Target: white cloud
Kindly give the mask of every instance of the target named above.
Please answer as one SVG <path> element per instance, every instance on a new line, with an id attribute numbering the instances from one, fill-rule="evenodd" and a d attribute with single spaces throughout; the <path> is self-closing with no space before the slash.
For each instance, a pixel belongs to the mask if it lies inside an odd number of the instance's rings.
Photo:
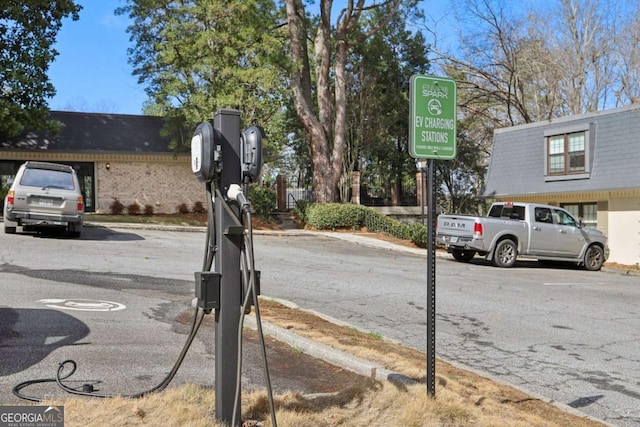
<path id="1" fill-rule="evenodd" d="M 103 16 L 100 23 L 104 26 L 108 28 L 115 29 L 126 29 L 129 23 L 129 18 L 124 15 L 119 15 L 117 16 L 112 13 Z"/>

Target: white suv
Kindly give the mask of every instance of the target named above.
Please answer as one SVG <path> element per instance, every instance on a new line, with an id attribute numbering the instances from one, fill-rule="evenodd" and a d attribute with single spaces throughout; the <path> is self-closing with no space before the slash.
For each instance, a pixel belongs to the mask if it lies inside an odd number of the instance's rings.
<path id="1" fill-rule="evenodd" d="M 54 163 L 29 161 L 21 165 L 5 199 L 4 210 L 4 233 L 15 233 L 17 225 L 27 228 L 44 226 L 65 228 L 72 236 L 79 237 L 82 230 L 84 215 L 84 199 L 82 195 L 76 173 L 72 167 Z"/>

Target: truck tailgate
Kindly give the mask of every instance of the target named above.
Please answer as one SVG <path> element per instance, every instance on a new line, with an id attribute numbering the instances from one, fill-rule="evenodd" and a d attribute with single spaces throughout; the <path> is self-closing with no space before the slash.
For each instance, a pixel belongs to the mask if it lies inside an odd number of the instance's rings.
<path id="1" fill-rule="evenodd" d="M 474 228 L 477 217 L 464 215 L 441 215 L 438 217 L 437 228 L 437 235 L 445 238 L 446 243 L 455 243 L 459 237 L 463 237 L 472 238 L 474 234 Z"/>

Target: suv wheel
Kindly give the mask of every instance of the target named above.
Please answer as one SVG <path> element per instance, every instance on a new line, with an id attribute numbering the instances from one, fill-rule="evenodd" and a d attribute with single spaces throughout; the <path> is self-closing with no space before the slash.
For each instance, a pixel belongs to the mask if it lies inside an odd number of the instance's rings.
<path id="1" fill-rule="evenodd" d="M 16 227 L 8 226 L 5 225 L 4 228 L 4 232 L 7 234 L 15 234 L 16 232 Z"/>

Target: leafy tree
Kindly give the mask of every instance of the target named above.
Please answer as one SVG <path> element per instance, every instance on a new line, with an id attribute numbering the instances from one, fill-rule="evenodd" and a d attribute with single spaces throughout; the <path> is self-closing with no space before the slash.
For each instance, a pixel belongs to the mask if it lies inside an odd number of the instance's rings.
<path id="1" fill-rule="evenodd" d="M 414 74 L 425 73 L 429 70 L 428 51 L 424 38 L 421 33 L 412 33 L 406 29 L 406 21 L 403 17 L 396 15 L 380 31 L 370 38 L 354 45 L 348 69 L 349 82 L 346 151 L 343 174 L 348 178 L 355 167 L 361 170 L 364 183 L 381 183 L 385 193 L 393 205 L 401 204 L 403 199 L 403 181 L 409 176 L 412 189 L 415 189 L 414 179 L 416 171 L 415 163 L 408 153 L 409 104 L 408 95 L 409 79 Z"/>
<path id="2" fill-rule="evenodd" d="M 349 53 L 355 43 L 373 36 L 397 14 L 411 16 L 417 2 L 413 0 L 392 0 L 365 5 L 365 0 L 347 0 L 344 7 L 338 14 L 334 24 L 332 13 L 333 0 L 319 0 L 320 13 L 314 22 L 309 20 L 303 0 L 285 0 L 290 44 L 289 49 L 290 62 L 289 75 L 295 110 L 308 136 L 313 169 L 313 188 L 315 200 L 322 203 L 336 201 L 338 197 L 338 184 L 343 168 L 343 160 L 346 144 L 347 96 L 347 72 Z"/>
<path id="3" fill-rule="evenodd" d="M 241 116 L 246 124 L 258 124 L 265 127 L 271 144 L 282 145 L 285 141 L 282 123 L 283 105 L 287 98 L 286 81 L 277 65 L 284 49 L 285 36 L 278 25 L 278 10 L 271 0 L 252 0 L 228 2 L 207 1 L 128 0 L 126 5 L 115 12 L 129 15 L 134 22 L 128 29 L 135 44 L 129 51 L 130 59 L 140 83 L 147 84 L 147 92 L 153 101 L 145 109 L 167 117 L 166 130 L 171 137 L 175 149 L 188 148 L 193 130 L 198 123 L 211 118 L 212 113 L 222 108 L 235 108 L 241 111 Z M 277 152 L 277 147 L 270 150 Z"/>
<path id="4" fill-rule="evenodd" d="M 56 122 L 47 122 L 48 108 L 47 99 L 55 96 L 55 89 L 47 77 L 48 67 L 58 53 L 53 47 L 64 18 L 69 16 L 74 20 L 78 20 L 81 7 L 70 0 L 47 1 L 37 0 L 5 0 L 0 11 L 0 135 L 7 137 L 17 136 L 27 129 L 56 131 Z"/>
<path id="5" fill-rule="evenodd" d="M 486 202 L 477 198 L 484 184 L 488 154 L 474 138 L 474 134 L 481 125 L 469 117 L 458 120 L 457 126 L 456 147 L 456 156 L 453 160 L 441 161 L 434 161 L 436 182 L 440 184 L 437 189 L 437 204 L 443 212 L 460 213 L 471 213 L 482 214 Z"/>

